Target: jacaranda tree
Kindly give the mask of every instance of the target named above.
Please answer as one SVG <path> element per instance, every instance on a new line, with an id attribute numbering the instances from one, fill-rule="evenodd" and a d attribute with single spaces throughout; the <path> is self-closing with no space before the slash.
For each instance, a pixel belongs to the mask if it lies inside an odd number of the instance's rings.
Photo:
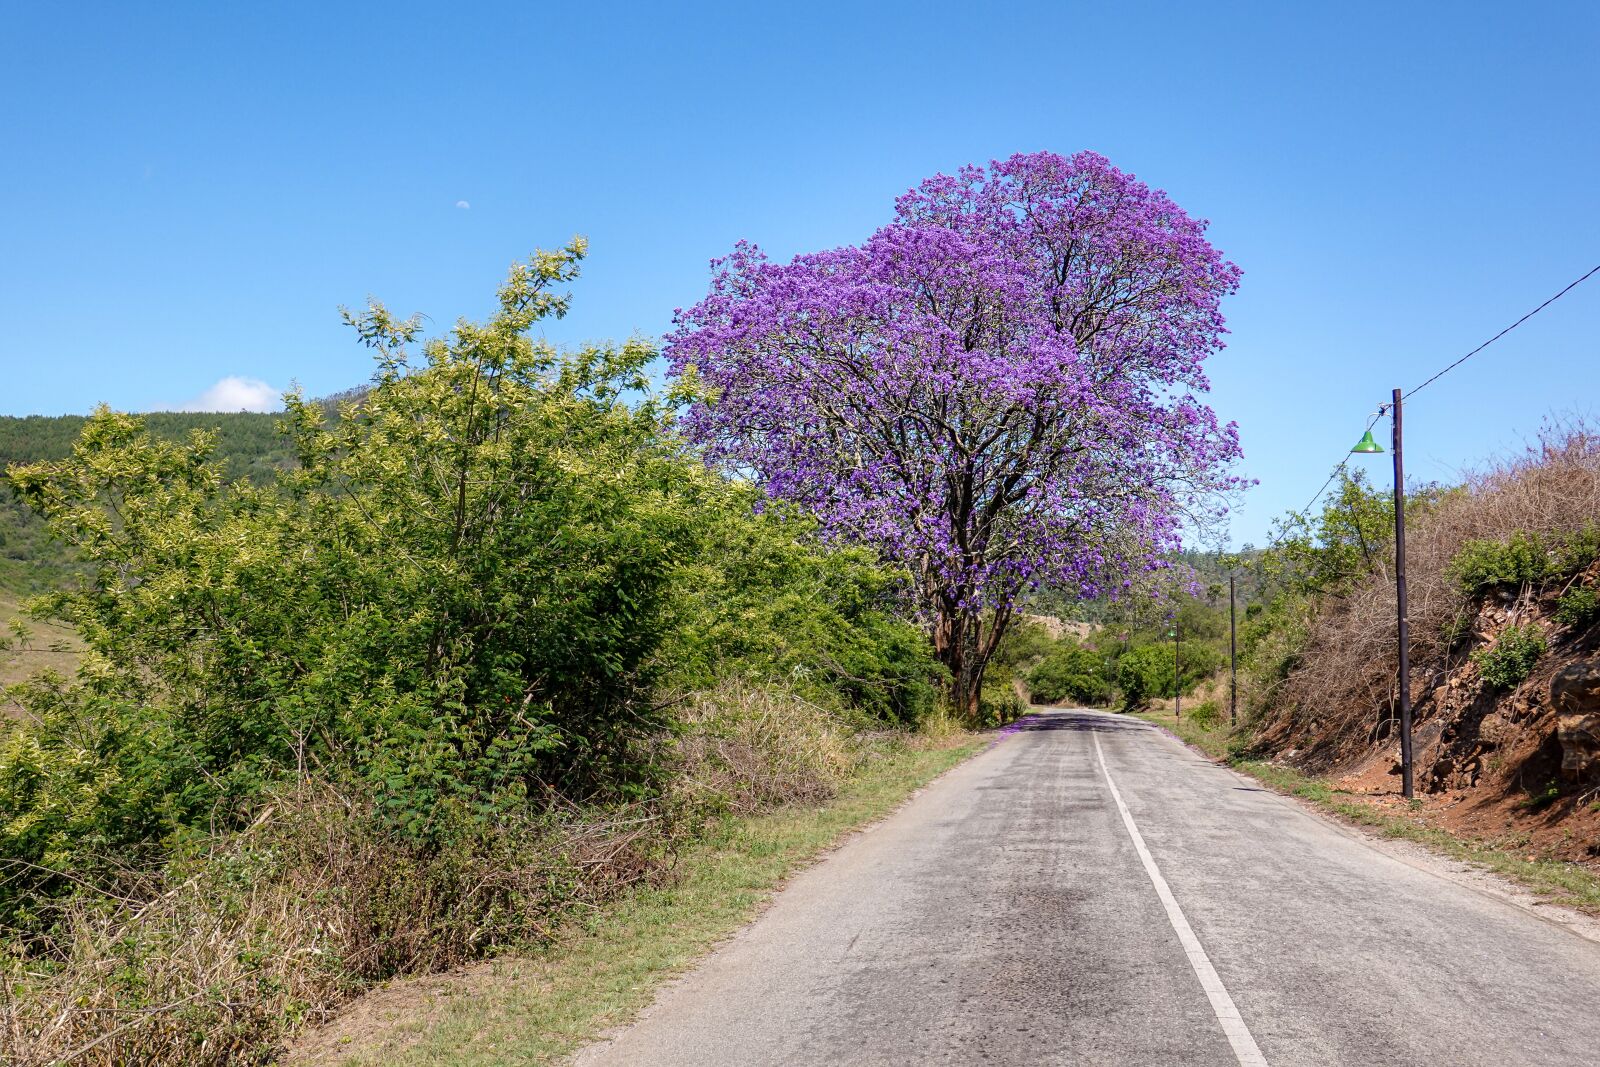
<path id="1" fill-rule="evenodd" d="M 685 422 L 713 462 L 755 478 L 768 494 L 808 507 L 836 535 L 863 540 L 906 569 L 939 658 L 950 671 L 952 704 L 975 712 L 984 670 L 1026 589 L 1048 584 L 1098 596 L 1170 550 L 1187 509 L 1204 507 L 1232 483 L 1226 470 L 1238 454 L 1236 431 L 1195 398 L 1209 387 L 1201 366 L 1226 333 L 1218 302 L 1237 287 L 1239 271 L 1205 240 L 1206 224 L 1098 155 L 1037 153 L 933 177 L 898 199 L 895 219 L 863 243 L 773 263 L 747 242 L 713 265 L 712 289 L 702 303 L 679 313 L 666 350 L 675 374 L 699 378 L 703 396 Z"/>

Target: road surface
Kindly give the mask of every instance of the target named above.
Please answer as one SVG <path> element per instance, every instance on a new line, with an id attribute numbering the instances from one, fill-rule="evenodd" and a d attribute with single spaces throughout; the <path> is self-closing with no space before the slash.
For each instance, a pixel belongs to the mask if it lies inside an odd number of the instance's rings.
<path id="1" fill-rule="evenodd" d="M 668 990 L 634 1026 L 577 1057 L 585 1067 L 845 1064 L 1304 1065 L 1600 1065 L 1600 946 L 1527 910 L 1397 857 L 1206 760 L 1147 724 L 1098 712 L 1046 712 L 940 779 L 899 812 L 793 880 L 761 917 Z"/>

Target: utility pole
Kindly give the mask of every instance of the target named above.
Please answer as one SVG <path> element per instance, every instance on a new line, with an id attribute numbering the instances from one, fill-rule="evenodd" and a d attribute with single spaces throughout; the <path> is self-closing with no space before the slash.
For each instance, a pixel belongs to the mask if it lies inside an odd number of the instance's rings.
<path id="1" fill-rule="evenodd" d="M 1175 613 L 1173 626 L 1174 648 L 1175 682 L 1175 721 L 1181 720 L 1181 675 L 1179 651 L 1181 639 L 1181 631 L 1180 626 Z"/>
<path id="2" fill-rule="evenodd" d="M 1237 724 L 1237 666 L 1236 641 L 1235 576 L 1230 574 L 1229 581 L 1230 609 L 1230 727 Z"/>
<path id="3" fill-rule="evenodd" d="M 1409 650 L 1405 529 L 1405 498 L 1403 464 L 1402 390 L 1396 387 L 1392 392 L 1392 427 L 1396 560 L 1396 583 L 1399 663 L 1398 676 L 1403 796 L 1408 800 L 1414 798 L 1412 711 L 1409 687 Z"/>

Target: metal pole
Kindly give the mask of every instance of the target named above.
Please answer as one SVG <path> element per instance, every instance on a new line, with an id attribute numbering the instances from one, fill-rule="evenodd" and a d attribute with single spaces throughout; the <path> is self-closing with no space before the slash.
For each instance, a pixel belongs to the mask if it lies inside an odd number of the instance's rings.
<path id="1" fill-rule="evenodd" d="M 1230 603 L 1230 725 L 1236 725 L 1237 685 L 1236 626 L 1235 589 L 1235 577 L 1230 575 L 1229 583 Z"/>
<path id="2" fill-rule="evenodd" d="M 1175 614 L 1173 632 L 1174 638 L 1175 690 L 1175 721 L 1181 720 L 1181 676 L 1179 656 L 1179 650 L 1181 638 L 1181 630 Z"/>
<path id="3" fill-rule="evenodd" d="M 1392 437 L 1396 550 L 1396 586 L 1398 629 L 1398 679 L 1401 740 L 1402 782 L 1403 796 L 1410 801 L 1414 796 L 1412 714 L 1409 686 L 1409 653 L 1405 534 L 1405 501 L 1403 459 L 1402 390 L 1397 388 L 1392 391 Z"/>

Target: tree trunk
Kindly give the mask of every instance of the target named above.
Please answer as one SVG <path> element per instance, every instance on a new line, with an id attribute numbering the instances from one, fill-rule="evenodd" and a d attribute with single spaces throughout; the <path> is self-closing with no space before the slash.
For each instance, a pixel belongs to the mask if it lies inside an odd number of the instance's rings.
<path id="1" fill-rule="evenodd" d="M 947 697 L 951 710 L 969 723 L 979 723 L 982 680 L 989 661 L 1011 621 L 1011 611 L 996 612 L 986 621 L 977 610 L 961 608 L 949 598 L 941 598 L 933 629 L 934 656 L 949 672 Z"/>

